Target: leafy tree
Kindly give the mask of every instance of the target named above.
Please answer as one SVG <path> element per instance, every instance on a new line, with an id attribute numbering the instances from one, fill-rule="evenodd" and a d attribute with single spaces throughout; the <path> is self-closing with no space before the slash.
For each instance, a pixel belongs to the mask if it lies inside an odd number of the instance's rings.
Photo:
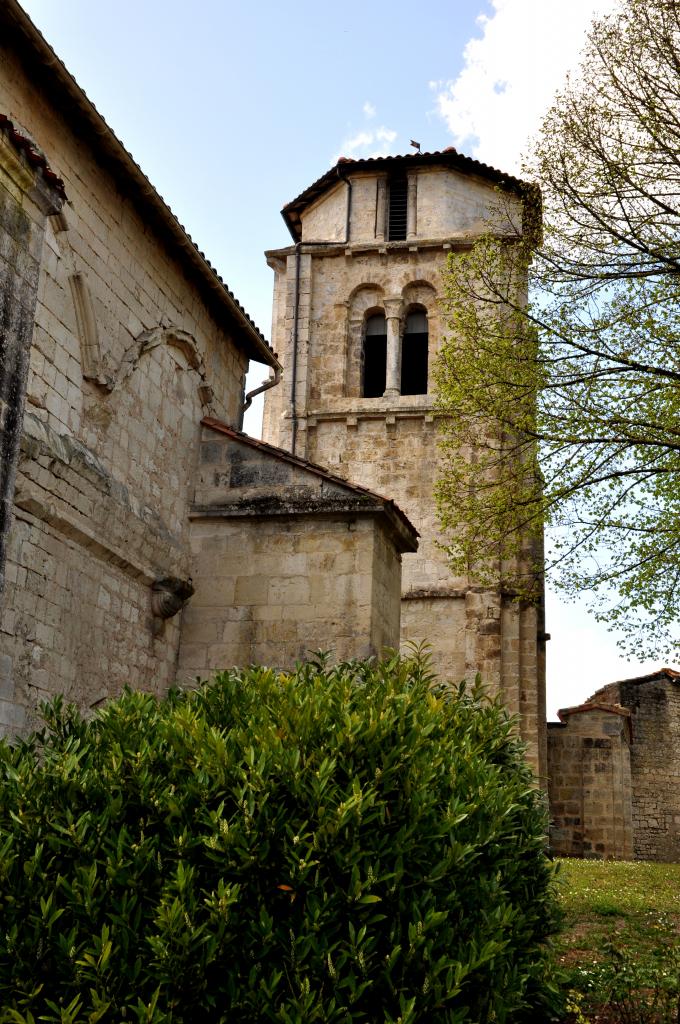
<path id="1" fill-rule="evenodd" d="M 394 658 L 384 662 L 357 662 L 328 668 L 321 660 L 284 675 L 262 667 L 220 674 L 211 684 L 158 701 L 149 694 L 127 692 L 88 721 L 58 702 L 47 708 L 45 729 L 16 746 L 0 743 L 0 1024 L 131 1022 L 150 1024 L 279 1022 L 283 1024 L 472 1024 L 546 1020 L 555 994 L 548 979 L 545 942 L 556 921 L 551 868 L 545 855 L 545 811 L 511 722 L 501 706 L 474 691 L 433 690 L 426 660 Z"/>
<path id="2" fill-rule="evenodd" d="M 593 22 L 578 74 L 568 81 L 547 115 L 524 176 L 541 184 L 523 188 L 523 214 L 518 214 L 508 191 L 499 191 L 496 226 L 466 252 L 449 256 L 446 302 L 451 331 L 438 368 L 439 405 L 450 414 L 444 428 L 445 469 L 437 491 L 441 520 L 450 537 L 453 566 L 488 580 L 500 576 L 520 594 L 530 593 L 541 570 L 539 541 L 544 523 L 554 527 L 547 565 L 559 586 L 573 595 L 592 588 L 598 616 L 626 630 L 630 650 L 666 653 L 675 647 L 674 627 L 680 612 L 680 138 L 680 6 L 672 0 L 624 0 L 614 13 Z"/>

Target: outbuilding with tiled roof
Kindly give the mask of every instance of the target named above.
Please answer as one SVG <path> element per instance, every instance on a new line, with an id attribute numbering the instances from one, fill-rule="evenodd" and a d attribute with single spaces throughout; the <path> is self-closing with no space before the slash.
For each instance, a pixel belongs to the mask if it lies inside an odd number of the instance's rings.
<path id="1" fill-rule="evenodd" d="M 193 597 L 185 609 L 179 657 L 179 681 L 188 681 L 234 664 L 261 663 L 286 670 L 318 649 L 330 652 L 334 660 L 381 655 L 385 649 L 399 647 L 402 554 L 417 551 L 418 533 L 394 502 L 289 452 L 254 439 L 213 418 L 204 418 L 199 467 L 193 504 L 190 511 Z"/>
<path id="2" fill-rule="evenodd" d="M 559 710 L 560 723 L 548 722 L 548 765 L 552 847 L 559 855 L 679 862 L 680 854 L 680 671 L 670 667 L 662 667 L 651 672 L 605 685 L 580 705 Z"/>

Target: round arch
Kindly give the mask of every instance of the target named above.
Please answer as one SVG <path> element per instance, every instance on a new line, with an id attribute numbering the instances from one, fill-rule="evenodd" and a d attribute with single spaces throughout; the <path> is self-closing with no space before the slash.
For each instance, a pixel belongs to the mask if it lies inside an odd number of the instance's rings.
<path id="1" fill-rule="evenodd" d="M 198 391 L 201 404 L 204 409 L 209 410 L 213 399 L 213 391 L 207 380 L 207 373 L 203 359 L 193 336 L 189 333 L 173 326 L 164 327 L 158 326 L 139 334 L 125 352 L 113 376 L 110 390 L 112 391 L 121 386 L 133 372 L 143 357 L 158 347 L 165 345 L 181 352 L 191 370 L 195 371 L 199 378 Z"/>

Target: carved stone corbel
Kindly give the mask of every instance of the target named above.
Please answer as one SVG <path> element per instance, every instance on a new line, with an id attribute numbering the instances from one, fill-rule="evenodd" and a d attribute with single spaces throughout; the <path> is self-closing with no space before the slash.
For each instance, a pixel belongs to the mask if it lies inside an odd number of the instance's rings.
<path id="1" fill-rule="evenodd" d="M 152 585 L 151 606 L 153 618 L 153 632 L 155 636 L 161 635 L 164 628 L 164 622 L 178 613 L 195 592 L 191 580 L 185 580 L 174 577 L 163 577 L 154 581 Z"/>

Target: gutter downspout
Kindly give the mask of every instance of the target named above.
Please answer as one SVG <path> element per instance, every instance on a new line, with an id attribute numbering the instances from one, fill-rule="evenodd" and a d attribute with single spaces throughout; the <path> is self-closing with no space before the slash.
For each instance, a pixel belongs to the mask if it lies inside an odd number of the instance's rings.
<path id="1" fill-rule="evenodd" d="M 326 246 L 330 244 L 347 245 L 350 238 L 350 234 L 352 199 L 352 183 L 341 171 L 340 167 L 336 167 L 338 178 L 346 184 L 347 192 L 345 238 L 337 243 L 331 243 L 324 241 L 295 242 L 295 281 L 294 304 L 294 317 L 292 333 L 292 352 L 291 371 L 292 375 L 290 407 L 291 417 L 291 454 L 296 455 L 297 425 L 298 421 L 296 403 L 297 364 L 298 346 L 299 312 L 300 282 L 300 259 L 302 246 Z"/>
<path id="2" fill-rule="evenodd" d="M 338 176 L 347 186 L 346 223 L 345 239 L 343 240 L 342 244 L 347 244 L 350 239 L 350 229 L 352 200 L 352 182 L 343 174 L 338 166 L 337 171 Z"/>
<path id="3" fill-rule="evenodd" d="M 295 282 L 294 305 L 294 318 L 292 336 L 292 360 L 291 371 L 292 375 L 291 386 L 291 454 L 296 455 L 297 418 L 296 403 L 296 391 L 297 369 L 299 310 L 300 278 L 300 262 L 302 241 L 295 243 Z"/>
<path id="4" fill-rule="evenodd" d="M 243 422 L 243 417 L 245 413 L 250 407 L 254 398 L 258 395 L 278 385 L 281 379 L 282 369 L 279 365 L 274 368 L 274 376 L 268 378 L 259 386 L 245 394 L 243 404 L 241 408 L 241 425 Z"/>

